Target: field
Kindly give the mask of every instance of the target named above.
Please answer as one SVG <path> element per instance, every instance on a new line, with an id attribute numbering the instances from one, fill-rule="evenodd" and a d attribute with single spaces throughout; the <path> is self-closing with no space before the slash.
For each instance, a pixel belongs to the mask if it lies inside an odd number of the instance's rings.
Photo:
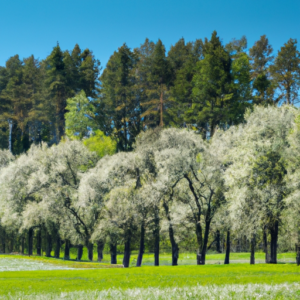
<path id="1" fill-rule="evenodd" d="M 290 299 L 300 299 L 300 267 L 290 263 L 274 265 L 237 263 L 249 258 L 249 253 L 236 253 L 231 255 L 232 264 L 228 265 L 218 264 L 218 261 L 222 262 L 224 255 L 213 254 L 208 256 L 208 266 L 183 265 L 174 267 L 170 266 L 162 266 L 158 267 L 144 266 L 140 268 L 111 268 L 109 264 L 56 260 L 51 258 L 27 257 L 16 255 L 0 255 L 0 299 L 209 299 Z M 294 261 L 294 253 L 279 254 L 281 260 Z M 182 261 L 192 261 L 189 254 L 182 254 Z M 161 261 L 170 260 L 170 255 L 165 254 L 161 256 Z M 153 256 L 144 258 L 146 263 L 153 261 Z M 23 266 L 23 271 L 16 271 L 15 265 Z M 263 254 L 256 254 L 257 259 L 263 259 Z M 121 262 L 121 255 L 118 261 Z"/>

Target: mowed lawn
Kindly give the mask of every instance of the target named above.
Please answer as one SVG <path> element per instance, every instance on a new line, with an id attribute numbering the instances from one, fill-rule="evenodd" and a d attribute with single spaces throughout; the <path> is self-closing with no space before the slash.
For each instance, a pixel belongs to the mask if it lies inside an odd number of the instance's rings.
<path id="1" fill-rule="evenodd" d="M 32 271 L 26 271 L 0 272 L 0 296 L 11 295 L 18 293 L 29 294 L 37 294 L 56 293 L 76 291 L 87 291 L 111 289 L 111 288 L 120 289 L 145 288 L 154 287 L 162 288 L 183 287 L 190 287 L 200 285 L 216 285 L 239 284 L 269 284 L 296 283 L 300 282 L 300 267 L 294 264 L 283 264 L 273 265 L 259 264 L 253 265 L 238 263 L 228 265 L 182 266 L 162 266 L 156 267 L 144 266 L 140 268 L 117 268 L 62 270 Z M 23 259 L 19 259 L 21 264 Z M 1 261 L 2 256 L 0 256 L 0 265 Z"/>

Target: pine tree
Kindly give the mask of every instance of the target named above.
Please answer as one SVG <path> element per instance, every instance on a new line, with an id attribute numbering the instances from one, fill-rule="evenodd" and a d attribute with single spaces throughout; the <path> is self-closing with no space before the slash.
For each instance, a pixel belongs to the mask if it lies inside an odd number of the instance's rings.
<path id="1" fill-rule="evenodd" d="M 143 57 L 142 51 L 138 51 L 141 57 L 140 58 L 144 65 L 143 72 L 147 75 L 138 79 L 143 80 L 147 80 L 148 84 L 142 83 L 143 86 L 147 86 L 145 92 L 146 96 L 141 105 L 143 106 L 143 112 L 141 116 L 143 118 L 145 126 L 148 127 L 164 126 L 164 122 L 167 125 L 172 122 L 172 103 L 168 97 L 168 90 L 171 80 L 171 68 L 170 63 L 165 55 L 165 48 L 160 39 L 158 41 L 153 48 L 153 43 L 151 43 L 152 48 L 151 50 L 151 54 Z M 149 43 L 146 39 L 145 45 Z M 137 73 L 139 73 L 139 69 L 137 69 Z"/>
<path id="2" fill-rule="evenodd" d="M 118 144 L 118 150 L 126 151 L 131 150 L 136 137 L 141 129 L 140 106 L 139 98 L 136 96 L 135 85 L 135 69 L 137 58 L 136 54 L 131 51 L 125 43 L 124 45 L 110 57 L 106 68 L 101 76 L 100 99 L 98 99 L 99 104 L 97 107 L 96 114 L 101 114 L 105 120 L 100 121 L 100 128 L 105 134 L 109 135 L 113 134 L 117 140 Z"/>
<path id="3" fill-rule="evenodd" d="M 187 112 L 192 104 L 192 89 L 193 87 L 192 80 L 196 70 L 195 65 L 196 67 L 197 62 L 203 58 L 202 47 L 203 49 L 203 44 L 202 40 L 197 40 L 193 43 L 189 43 L 185 44 L 184 39 L 180 39 L 174 46 L 172 46 L 168 54 L 168 59 L 170 60 L 172 68 L 172 84 L 170 88 L 170 95 L 172 99 L 176 102 L 177 124 L 182 125 L 193 122 L 190 118 L 190 116 Z"/>
<path id="4" fill-rule="evenodd" d="M 53 49 L 52 53 L 48 56 L 44 63 L 45 65 L 45 79 L 44 83 L 46 92 L 46 96 L 49 102 L 51 101 L 51 104 L 53 108 L 52 121 L 53 125 L 53 142 L 57 144 L 64 135 L 65 131 L 65 124 L 64 115 L 66 112 L 66 100 L 71 96 L 73 96 L 74 92 L 68 84 L 67 72 L 64 61 L 64 55 L 60 48 L 58 44 Z"/>
<path id="5" fill-rule="evenodd" d="M 252 72 L 251 76 L 253 83 L 253 88 L 255 92 L 253 102 L 256 104 L 267 105 L 276 103 L 276 99 L 274 102 L 274 86 L 271 79 L 269 69 L 272 63 L 274 58 L 272 55 L 273 49 L 269 42 L 267 37 L 264 34 L 254 45 L 253 47 L 249 49 L 249 55 L 251 59 L 251 64 Z"/>
<path id="6" fill-rule="evenodd" d="M 277 57 L 275 59 L 274 65 L 270 66 L 271 74 L 276 86 L 280 91 L 279 99 L 283 102 L 289 104 L 295 104 L 298 98 L 298 93 L 300 86 L 300 53 L 297 49 L 297 39 L 288 39 L 290 40 L 286 43 L 284 45 L 278 53 Z"/>
<path id="7" fill-rule="evenodd" d="M 216 31 L 214 31 L 210 41 L 206 39 L 203 47 L 204 59 L 198 62 L 197 65 L 196 73 L 193 78 L 193 82 L 194 86 L 192 91 L 193 95 L 193 102 L 191 107 L 189 110 L 194 116 L 194 123 L 199 125 L 204 123 L 209 125 L 209 132 L 211 137 L 214 133 L 215 129 L 217 125 L 227 124 L 230 120 L 229 114 L 230 116 L 234 92 L 233 89 L 233 78 L 231 72 L 231 66 L 232 62 L 229 54 L 222 45 Z M 199 128 L 204 132 L 205 137 L 205 133 L 208 128 Z"/>
<path id="8" fill-rule="evenodd" d="M 240 40 L 233 39 L 233 41 L 226 45 L 225 48 L 229 53 L 232 60 L 231 69 L 233 80 L 233 88 L 234 94 L 231 102 L 231 106 L 229 110 L 228 121 L 231 125 L 235 125 L 243 122 L 244 118 L 244 114 L 247 108 L 252 106 L 251 103 L 253 98 L 252 94 L 251 83 L 251 70 L 250 59 L 246 52 L 247 46 L 247 40 L 244 35 Z"/>

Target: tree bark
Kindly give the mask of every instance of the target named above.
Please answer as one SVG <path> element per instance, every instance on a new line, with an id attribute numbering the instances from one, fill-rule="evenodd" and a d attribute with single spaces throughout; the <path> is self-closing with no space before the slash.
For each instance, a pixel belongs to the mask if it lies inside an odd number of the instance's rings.
<path id="1" fill-rule="evenodd" d="M 205 265 L 206 253 L 208 240 L 210 225 L 210 221 L 206 221 L 205 228 L 203 243 L 201 254 L 200 263 L 201 265 Z M 210 213 L 209 214 L 210 216 Z"/>
<path id="2" fill-rule="evenodd" d="M 103 251 L 105 244 L 104 240 L 99 240 L 97 243 L 97 248 L 98 262 L 101 262 L 103 259 Z"/>
<path id="3" fill-rule="evenodd" d="M 55 258 L 59 258 L 60 256 L 61 240 L 59 234 L 57 233 L 56 241 L 55 254 Z"/>
<path id="4" fill-rule="evenodd" d="M 136 266 L 139 267 L 142 265 L 142 261 L 144 252 L 144 249 L 145 245 L 144 247 L 145 230 L 145 224 L 143 220 L 141 226 L 140 244 L 139 252 L 137 260 Z"/>
<path id="5" fill-rule="evenodd" d="M 300 264 L 300 245 L 299 244 L 297 245 L 296 243 L 296 262 L 298 267 Z"/>
<path id="6" fill-rule="evenodd" d="M 229 264 L 230 252 L 230 230 L 228 230 L 227 233 L 227 237 L 226 248 L 226 252 L 224 264 Z"/>
<path id="7" fill-rule="evenodd" d="M 159 218 L 159 212 L 157 207 L 155 214 L 155 221 L 154 219 L 155 225 L 154 223 L 155 227 L 153 234 L 154 232 L 154 266 L 159 266 L 159 253 L 160 239 L 160 235 Z"/>
<path id="8" fill-rule="evenodd" d="M 51 235 L 47 232 L 46 233 L 46 257 L 51 257 L 52 245 L 52 239 Z"/>
<path id="9" fill-rule="evenodd" d="M 12 233 L 10 237 L 9 252 L 12 253 L 14 249 L 14 243 L 15 237 L 13 233 Z M 32 238 L 33 240 L 33 237 Z"/>
<path id="10" fill-rule="evenodd" d="M 78 245 L 77 250 L 77 259 L 75 260 L 80 261 L 81 260 L 83 253 L 83 245 Z"/>
<path id="11" fill-rule="evenodd" d="M 93 245 L 94 247 L 93 243 L 88 243 L 88 259 L 91 261 L 93 261 Z"/>
<path id="12" fill-rule="evenodd" d="M 111 260 L 111 264 L 117 264 L 117 244 L 115 243 L 110 243 L 110 248 Z"/>
<path id="13" fill-rule="evenodd" d="M 65 245 L 64 256 L 64 260 L 69 260 L 70 258 L 70 242 L 69 240 L 65 240 Z"/>
<path id="14" fill-rule="evenodd" d="M 6 253 L 6 233 L 3 229 L 2 240 L 2 247 L 3 253 Z"/>
<path id="15" fill-rule="evenodd" d="M 277 251 L 278 233 L 278 221 L 275 221 L 274 225 L 270 228 L 271 240 L 271 250 L 270 263 L 277 264 Z"/>
<path id="16" fill-rule="evenodd" d="M 220 232 L 218 229 L 216 232 L 216 251 L 219 253 L 221 253 L 221 249 L 220 238 Z"/>
<path id="17" fill-rule="evenodd" d="M 200 222 L 200 217 L 198 217 L 198 222 L 196 224 L 196 235 L 198 244 L 197 261 L 197 265 L 200 265 L 201 263 L 201 258 L 202 242 L 202 228 Z"/>
<path id="18" fill-rule="evenodd" d="M 163 121 L 163 89 L 161 84 L 161 88 L 160 101 L 160 122 L 159 126 L 163 127 L 164 126 Z"/>
<path id="19" fill-rule="evenodd" d="M 130 264 L 130 248 L 131 240 L 130 233 L 129 233 L 125 243 L 124 251 L 123 266 L 126 268 L 128 268 Z"/>
<path id="20" fill-rule="evenodd" d="M 37 233 L 37 255 L 41 256 L 42 253 L 41 252 L 42 240 L 41 229 L 39 229 Z"/>
<path id="21" fill-rule="evenodd" d="M 24 235 L 22 235 L 21 240 L 21 253 L 24 254 L 25 248 L 25 239 Z"/>
<path id="22" fill-rule="evenodd" d="M 179 248 L 174 236 L 174 232 L 169 211 L 169 207 L 166 201 L 163 205 L 165 210 L 165 211 L 169 224 L 169 236 L 171 244 L 172 250 L 172 266 L 177 266 L 178 264 L 179 252 Z"/>
<path id="23" fill-rule="evenodd" d="M 28 254 L 29 256 L 32 255 L 33 249 L 33 228 L 30 228 L 28 232 Z"/>
<path id="24" fill-rule="evenodd" d="M 251 251 L 250 260 L 250 264 L 255 264 L 255 250 L 256 238 L 254 234 L 253 235 L 251 239 Z"/>
<path id="25" fill-rule="evenodd" d="M 269 263 L 270 261 L 269 255 L 268 253 L 268 249 L 267 234 L 267 228 L 265 225 L 263 232 L 263 239 L 264 245 L 265 259 L 265 263 Z"/>

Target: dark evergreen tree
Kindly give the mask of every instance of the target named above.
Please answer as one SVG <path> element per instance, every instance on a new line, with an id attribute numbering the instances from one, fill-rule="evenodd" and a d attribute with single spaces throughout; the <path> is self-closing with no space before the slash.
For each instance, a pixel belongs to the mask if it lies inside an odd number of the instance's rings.
<path id="1" fill-rule="evenodd" d="M 136 137 L 141 129 L 141 110 L 139 98 L 136 94 L 135 87 L 135 68 L 137 60 L 136 54 L 131 51 L 125 43 L 111 57 L 100 79 L 101 83 L 99 104 L 97 106 L 99 115 L 103 116 L 105 120 L 100 123 L 100 129 L 108 135 L 113 135 L 117 140 L 118 149 L 124 151 L 131 150 Z"/>
<path id="2" fill-rule="evenodd" d="M 274 86 L 271 79 L 270 75 L 269 68 L 273 61 L 274 57 L 272 56 L 273 50 L 272 46 L 270 45 L 267 37 L 264 34 L 254 45 L 253 47 L 249 49 L 249 53 L 251 61 L 251 67 L 252 69 L 251 74 L 251 78 L 253 82 L 254 96 L 253 102 L 256 104 L 267 105 L 276 103 L 276 100 L 274 98 Z"/>
<path id="3" fill-rule="evenodd" d="M 199 128 L 205 134 L 208 129 L 211 137 L 214 133 L 216 126 L 226 124 L 230 122 L 231 109 L 233 108 L 232 102 L 234 98 L 233 75 L 232 77 L 231 68 L 232 61 L 229 53 L 224 48 L 218 36 L 216 31 L 214 31 L 210 41 L 206 39 L 203 47 L 204 59 L 198 62 L 197 65 L 196 73 L 193 78 L 193 102 L 188 111 L 193 122 L 198 127 L 208 124 L 209 127 Z"/>
<path id="4" fill-rule="evenodd" d="M 57 144 L 64 135 L 65 131 L 65 124 L 64 115 L 66 112 L 66 99 L 72 96 L 74 93 L 70 86 L 68 84 L 67 75 L 67 71 L 64 60 L 64 55 L 58 44 L 53 49 L 52 53 L 48 56 L 44 62 L 45 66 L 45 78 L 44 85 L 48 101 L 51 102 L 52 110 L 51 122 L 53 125 L 52 132 L 53 130 L 53 142 Z"/>
<path id="5" fill-rule="evenodd" d="M 290 40 L 286 43 L 284 45 L 278 53 L 274 63 L 270 68 L 272 77 L 276 87 L 280 90 L 279 99 L 280 101 L 288 104 L 292 104 L 296 103 L 299 97 L 300 79 L 300 53 L 297 49 L 297 39 L 288 39 Z"/>

